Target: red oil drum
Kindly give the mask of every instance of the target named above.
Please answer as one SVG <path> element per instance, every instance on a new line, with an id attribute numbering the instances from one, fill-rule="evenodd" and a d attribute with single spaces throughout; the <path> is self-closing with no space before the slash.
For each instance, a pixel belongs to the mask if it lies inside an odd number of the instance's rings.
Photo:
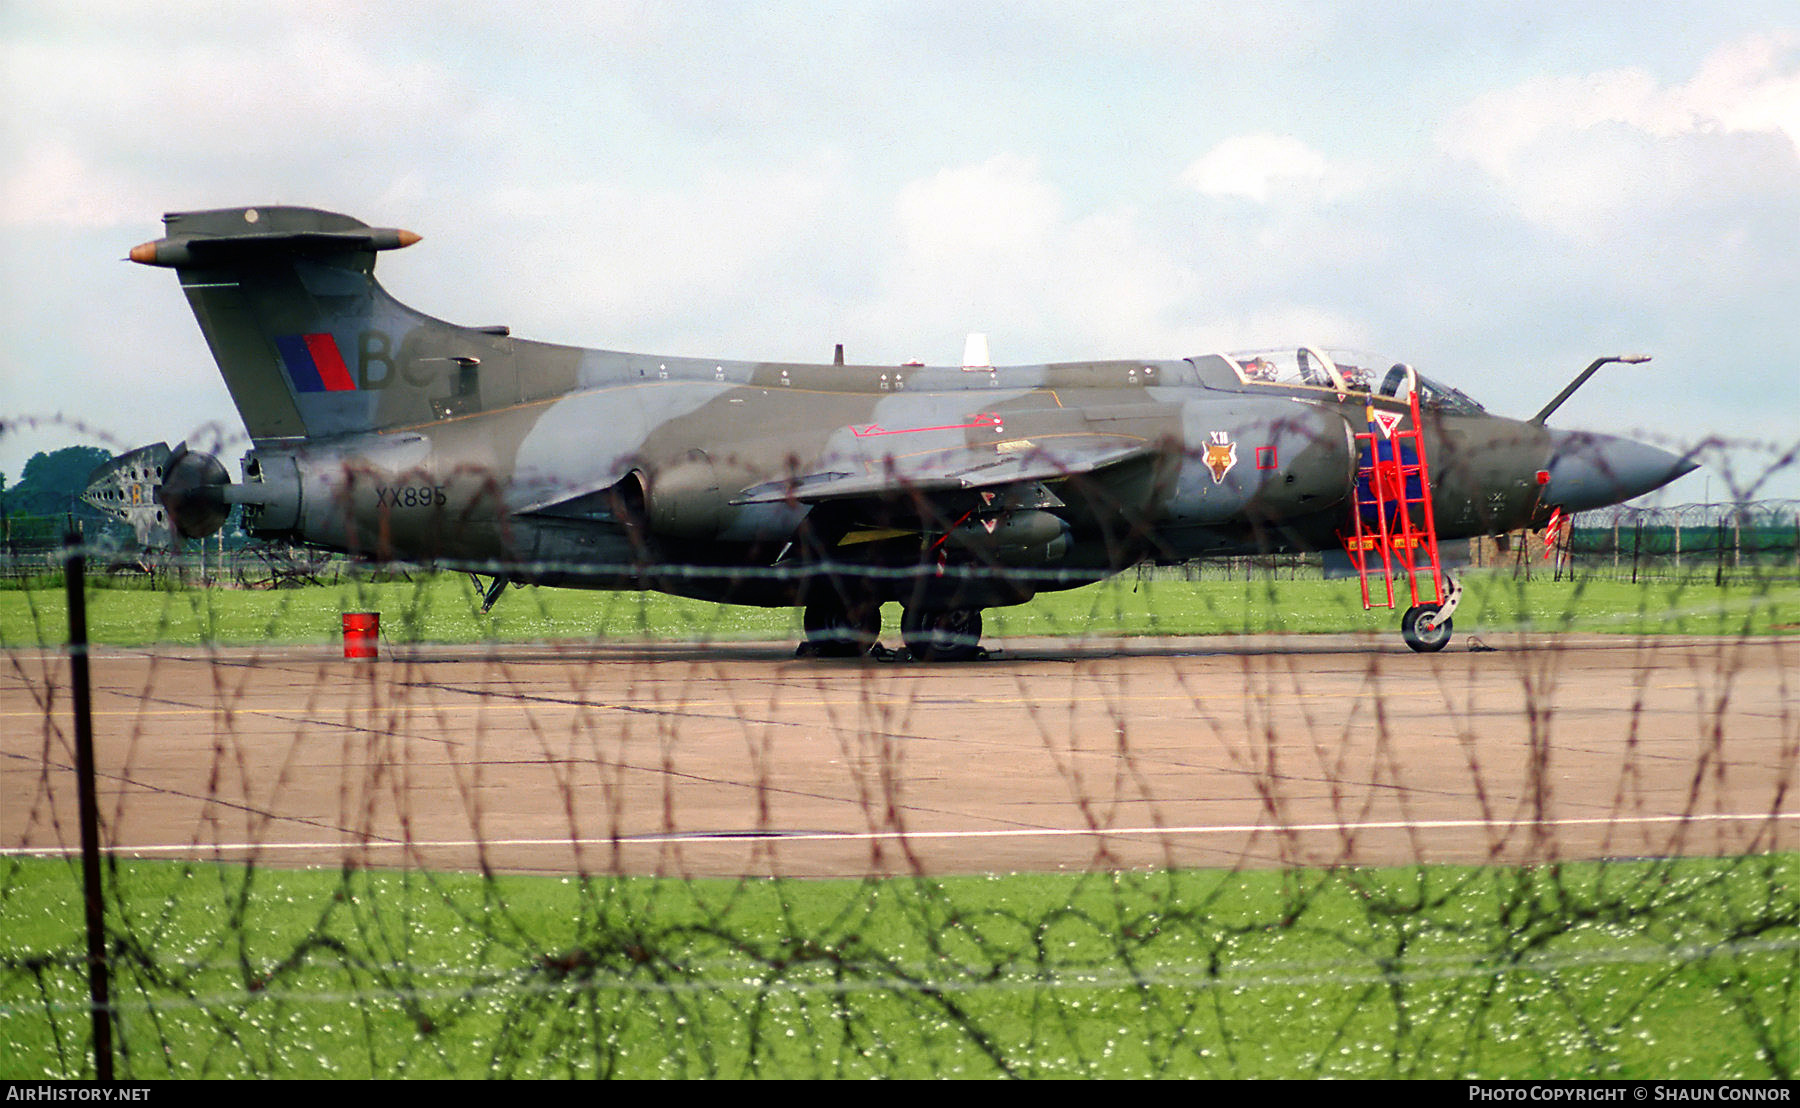
<path id="1" fill-rule="evenodd" d="M 376 658 L 378 654 L 379 613 L 363 612 L 359 613 L 342 613 L 342 624 L 344 658 L 349 659 Z"/>

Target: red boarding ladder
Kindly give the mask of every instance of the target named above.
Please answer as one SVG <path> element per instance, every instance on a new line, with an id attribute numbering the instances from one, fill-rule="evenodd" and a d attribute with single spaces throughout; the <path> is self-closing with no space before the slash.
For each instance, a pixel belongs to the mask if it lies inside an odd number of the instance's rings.
<path id="1" fill-rule="evenodd" d="M 1355 435 L 1358 465 L 1349 530 L 1339 536 L 1360 579 L 1364 608 L 1396 607 L 1395 576 L 1405 573 L 1413 607 L 1422 604 L 1420 576 L 1428 574 L 1431 594 L 1422 602 L 1443 605 L 1446 600 L 1445 576 L 1441 568 L 1428 462 L 1422 435 L 1418 391 L 1414 387 L 1409 396 L 1410 415 L 1382 410 L 1366 404 L 1367 430 Z M 1381 598 L 1371 591 L 1371 577 L 1378 575 L 1385 591 Z"/>

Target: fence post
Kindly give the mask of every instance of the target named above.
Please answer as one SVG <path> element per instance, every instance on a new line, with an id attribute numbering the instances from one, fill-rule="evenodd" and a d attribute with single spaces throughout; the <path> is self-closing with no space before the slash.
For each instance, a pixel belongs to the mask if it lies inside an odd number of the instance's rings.
<path id="1" fill-rule="evenodd" d="M 1716 558 L 1715 581 L 1716 586 L 1723 587 L 1725 582 L 1724 568 L 1725 560 L 1725 524 L 1722 518 L 1718 522 L 1716 528 L 1717 532 L 1715 541 L 1716 549 Z"/>
<path id="2" fill-rule="evenodd" d="M 91 704 L 85 600 L 85 560 L 80 533 L 72 529 L 65 536 L 65 584 L 68 612 L 72 710 L 74 718 L 76 765 L 93 1044 L 96 1079 L 107 1083 L 113 1080 L 112 1024 L 97 816 L 96 773 L 91 720 Z"/>

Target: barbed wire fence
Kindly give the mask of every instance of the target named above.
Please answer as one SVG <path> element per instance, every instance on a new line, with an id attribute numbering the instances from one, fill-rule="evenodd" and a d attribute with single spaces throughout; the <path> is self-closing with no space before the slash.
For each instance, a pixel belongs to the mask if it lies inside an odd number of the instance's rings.
<path id="1" fill-rule="evenodd" d="M 1416 657 L 1372 623 L 1321 635 L 1272 634 L 1295 606 L 1359 607 L 1310 563 L 1267 559 L 1130 574 L 1043 616 L 1013 615 L 987 660 L 956 665 L 794 658 L 795 625 L 641 597 L 520 590 L 480 614 L 481 590 L 455 574 L 328 567 L 282 588 L 89 589 L 115 644 L 94 649 L 92 683 L 110 1058 L 119 1077 L 1619 1076 L 1789 1078 L 1800 1072 L 1800 711 L 1792 501 L 1582 515 L 1549 560 L 1522 541 L 1489 570 L 1504 595 L 1527 569 L 1560 611 L 1477 616 L 1463 649 Z M 96 1067 L 83 928 L 67 612 L 56 584 L 0 590 L 0 921 L 0 1077 L 88 1077 Z M 378 658 L 345 658 L 336 616 L 379 609 Z M 1612 588 L 1632 590 L 1616 623 L 1576 611 Z M 1662 624 L 1676 607 L 1730 613 L 1673 635 Z"/>

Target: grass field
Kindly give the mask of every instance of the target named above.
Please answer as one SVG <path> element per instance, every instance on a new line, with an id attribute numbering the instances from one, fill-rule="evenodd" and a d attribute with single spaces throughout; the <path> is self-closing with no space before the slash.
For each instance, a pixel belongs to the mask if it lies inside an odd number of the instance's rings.
<path id="1" fill-rule="evenodd" d="M 188 863 L 120 863 L 110 877 L 123 1075 L 135 1077 L 937 1077 L 1769 1077 L 1800 1073 L 1800 857 L 1772 856 L 1545 866 L 1264 872 L 1171 872 L 861 881 L 494 878 L 414 872 L 277 871 Z M 7 923 L 0 936 L 0 1079 L 78 1076 L 88 1069 L 78 883 L 71 862 L 0 861 Z"/>
<path id="2" fill-rule="evenodd" d="M 509 590 L 489 614 L 479 612 L 479 598 L 466 576 L 419 574 L 412 580 L 350 580 L 343 584 L 268 591 L 221 588 L 156 589 L 96 587 L 88 595 L 89 634 L 92 641 L 116 645 L 179 644 L 327 643 L 339 639 L 342 612 L 378 611 L 389 642 L 539 641 L 602 638 L 697 641 L 797 639 L 802 636 L 797 610 L 720 605 L 659 595 L 530 587 Z M 1384 609 L 1363 611 L 1355 582 L 1314 578 L 1188 581 L 1175 574 L 1143 577 L 1130 573 L 1099 584 L 1040 596 L 1030 603 L 985 612 L 987 636 L 1212 634 L 1397 630 L 1398 613 Z M 1644 633 L 1741 634 L 1791 633 L 1800 629 L 1800 583 L 1745 576 L 1720 587 L 1710 576 L 1684 582 L 1556 581 L 1471 572 L 1455 622 L 1459 633 L 1528 629 Z M 67 637 L 65 598 L 59 584 L 0 591 L 0 647 L 55 645 Z M 888 639 L 898 642 L 899 606 L 890 604 L 883 615 Z"/>

